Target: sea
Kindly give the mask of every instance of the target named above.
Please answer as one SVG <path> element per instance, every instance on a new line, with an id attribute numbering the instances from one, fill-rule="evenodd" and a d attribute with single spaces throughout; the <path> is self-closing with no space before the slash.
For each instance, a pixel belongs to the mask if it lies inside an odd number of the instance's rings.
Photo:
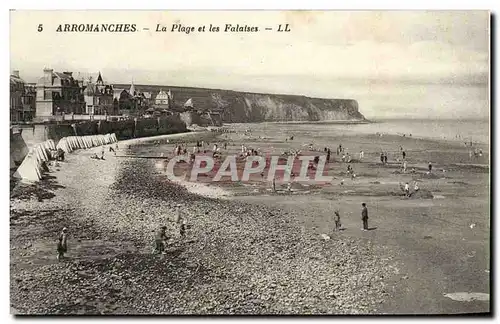
<path id="1" fill-rule="evenodd" d="M 490 141 L 490 121 L 486 119 L 374 119 L 369 122 L 358 123 L 348 122 L 344 123 L 336 121 L 306 122 L 270 123 L 263 123 L 247 124 L 246 128 L 257 130 L 258 129 L 262 130 L 270 136 L 273 137 L 276 133 L 291 134 L 295 132 L 299 132 L 303 135 L 317 136 L 326 138 L 340 132 L 344 134 L 352 132 L 354 134 L 382 134 L 406 136 L 411 136 L 415 138 L 431 139 L 436 140 L 478 144 L 489 145 Z"/>
<path id="2" fill-rule="evenodd" d="M 367 134 L 375 134 L 377 133 L 409 136 L 410 134 L 414 137 L 452 141 L 472 142 L 474 143 L 489 144 L 490 140 L 490 124 L 489 120 L 481 119 L 476 120 L 470 119 L 444 120 L 446 119 L 387 119 L 383 120 L 374 120 L 370 123 L 364 124 L 354 124 L 336 125 L 335 128 L 350 131 Z"/>

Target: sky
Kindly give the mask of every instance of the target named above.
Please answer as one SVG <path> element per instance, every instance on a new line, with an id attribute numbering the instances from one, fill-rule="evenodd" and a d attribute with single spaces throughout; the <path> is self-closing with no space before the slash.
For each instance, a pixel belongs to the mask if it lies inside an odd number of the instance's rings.
<path id="1" fill-rule="evenodd" d="M 351 98 L 359 100 L 361 112 L 368 116 L 397 117 L 409 115 L 419 117 L 489 117 L 488 83 L 489 77 L 489 13 L 484 11 L 211 11 L 12 11 L 10 18 L 10 44 L 11 70 L 20 70 L 21 77 L 32 83 L 42 76 L 44 66 L 60 71 L 91 73 L 101 72 L 105 80 L 112 83 L 158 84 L 207 87 L 259 92 L 284 93 L 329 98 Z M 133 33 L 56 33 L 57 25 L 66 23 L 92 24 L 107 23 L 136 23 L 140 31 Z M 260 32 L 240 33 L 208 32 L 210 24 L 224 28 L 224 24 L 258 26 Z M 196 31 L 191 33 L 169 31 L 174 23 L 195 27 Z M 276 31 L 279 24 L 289 24 L 290 32 L 282 33 Z M 169 32 L 155 32 L 157 24 L 168 27 Z M 43 24 L 43 32 L 37 32 L 38 24 Z M 205 24 L 205 33 L 196 30 Z M 264 31 L 265 27 L 271 27 L 273 31 Z"/>

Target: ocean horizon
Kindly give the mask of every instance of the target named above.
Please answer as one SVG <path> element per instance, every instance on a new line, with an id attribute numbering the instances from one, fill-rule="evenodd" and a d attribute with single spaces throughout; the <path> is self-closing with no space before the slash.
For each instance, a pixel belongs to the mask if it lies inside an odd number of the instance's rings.
<path id="1" fill-rule="evenodd" d="M 490 142 L 490 123 L 489 119 L 476 119 L 466 118 L 460 119 L 402 118 L 386 118 L 382 119 L 374 119 L 367 122 L 352 122 L 347 121 L 343 123 L 339 121 L 283 122 L 268 122 L 260 123 L 271 125 L 284 132 L 291 132 L 288 126 L 293 125 L 294 128 L 307 128 L 311 131 L 315 131 L 326 136 L 333 132 L 349 132 L 365 134 L 372 134 L 403 135 L 426 139 L 460 142 L 472 142 L 475 144 L 484 144 L 488 145 Z"/>

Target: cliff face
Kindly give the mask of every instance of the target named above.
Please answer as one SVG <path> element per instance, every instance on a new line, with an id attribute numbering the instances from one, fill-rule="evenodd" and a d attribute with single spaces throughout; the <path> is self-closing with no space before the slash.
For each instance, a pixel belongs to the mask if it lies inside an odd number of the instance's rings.
<path id="1" fill-rule="evenodd" d="M 359 112 L 357 100 L 348 99 L 330 99 L 312 98 L 303 96 L 249 93 L 225 90 L 220 90 L 197 88 L 177 87 L 146 85 L 135 85 L 137 91 L 150 91 L 154 99 L 161 89 L 166 90 L 170 89 L 173 94 L 176 106 L 182 106 L 190 97 L 196 110 L 206 110 L 219 111 L 223 122 L 252 122 L 275 121 L 317 121 L 340 120 L 365 120 L 364 116 Z M 126 87 L 126 85 L 116 85 L 116 87 Z"/>
<path id="2" fill-rule="evenodd" d="M 364 116 L 358 111 L 358 103 L 354 100 L 330 99 L 323 99 L 298 96 L 271 95 L 259 94 L 249 94 L 243 93 L 233 99 L 223 112 L 223 120 L 226 122 L 250 122 L 273 121 L 316 121 L 339 120 L 364 120 Z"/>

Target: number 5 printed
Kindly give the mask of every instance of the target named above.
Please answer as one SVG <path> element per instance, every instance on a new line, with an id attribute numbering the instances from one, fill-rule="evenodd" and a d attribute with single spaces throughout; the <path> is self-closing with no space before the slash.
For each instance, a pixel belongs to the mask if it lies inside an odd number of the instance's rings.
<path id="1" fill-rule="evenodd" d="M 38 32 L 42 32 L 43 30 L 43 24 L 39 24 L 38 27 Z"/>

